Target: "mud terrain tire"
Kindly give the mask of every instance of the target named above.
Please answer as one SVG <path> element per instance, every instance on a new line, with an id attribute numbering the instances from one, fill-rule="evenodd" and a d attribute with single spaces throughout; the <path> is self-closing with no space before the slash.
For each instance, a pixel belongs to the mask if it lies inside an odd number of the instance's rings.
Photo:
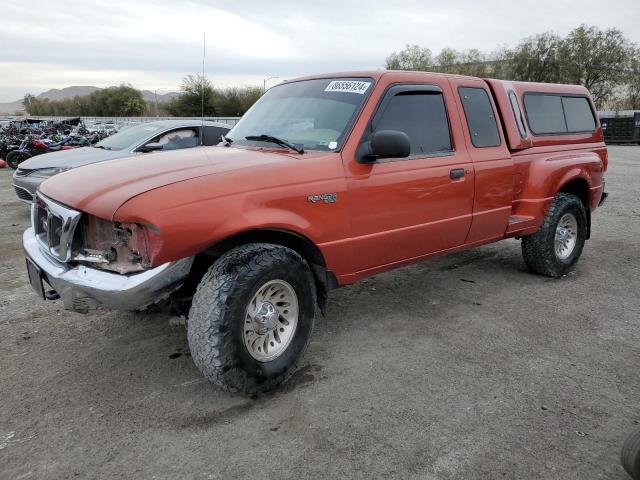
<path id="1" fill-rule="evenodd" d="M 577 196 L 566 193 L 558 193 L 552 202 L 540 228 L 536 233 L 522 238 L 522 253 L 525 263 L 531 271 L 544 275 L 557 278 L 567 274 L 578 260 L 582 252 L 586 238 L 587 222 L 585 207 Z M 559 253 L 557 241 L 566 241 L 565 245 L 572 245 Z M 570 228 L 561 228 L 566 224 Z M 573 234 L 566 234 L 570 230 Z"/>
<path id="2" fill-rule="evenodd" d="M 189 314 L 187 333 L 192 357 L 195 364 L 207 379 L 225 390 L 253 394 L 269 391 L 286 380 L 295 370 L 309 342 L 317 312 L 316 288 L 312 273 L 306 261 L 296 252 L 283 246 L 261 243 L 253 243 L 238 247 L 222 255 L 204 275 L 196 291 Z M 297 302 L 297 320 L 288 341 L 282 345 L 277 358 L 259 360 L 254 357 L 258 352 L 247 344 L 252 326 L 250 313 L 257 310 L 253 305 L 256 298 L 269 284 L 278 283 L 290 287 Z M 283 307 L 277 307 L 271 318 L 282 319 Z"/>

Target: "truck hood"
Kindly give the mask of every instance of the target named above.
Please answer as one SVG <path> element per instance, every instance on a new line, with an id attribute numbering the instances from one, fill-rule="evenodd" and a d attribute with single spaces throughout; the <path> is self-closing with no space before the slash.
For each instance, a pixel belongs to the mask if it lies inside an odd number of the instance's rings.
<path id="1" fill-rule="evenodd" d="M 44 154 L 33 157 L 26 160 L 20 164 L 20 169 L 40 169 L 53 167 L 70 168 L 74 168 L 93 163 L 131 155 L 131 153 L 126 151 L 112 151 L 91 147 L 83 147 L 74 149 L 64 150 Z"/>
<path id="2" fill-rule="evenodd" d="M 232 170 L 244 169 L 275 162 L 296 161 L 301 159 L 282 153 L 252 150 L 230 147 L 199 147 L 171 152 L 150 153 L 140 156 L 117 159 L 93 164 L 59 174 L 43 182 L 39 189 L 46 196 L 69 207 L 101 217 L 110 219 L 119 207 L 133 197 L 160 187 L 198 177 L 216 174 Z"/>

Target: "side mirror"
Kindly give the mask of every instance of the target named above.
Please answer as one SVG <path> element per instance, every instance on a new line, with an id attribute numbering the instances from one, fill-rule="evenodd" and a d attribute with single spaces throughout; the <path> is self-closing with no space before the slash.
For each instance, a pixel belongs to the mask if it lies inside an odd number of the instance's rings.
<path id="1" fill-rule="evenodd" d="M 157 143 L 148 143 L 136 149 L 138 152 L 142 152 L 144 153 L 156 151 L 163 150 L 164 146 L 163 144 Z"/>
<path id="2" fill-rule="evenodd" d="M 405 158 L 410 155 L 411 147 L 409 138 L 407 134 L 403 132 L 394 130 L 381 130 L 373 133 L 370 141 L 360 145 L 358 159 L 359 163 L 371 163 L 378 159 L 387 158 Z"/>

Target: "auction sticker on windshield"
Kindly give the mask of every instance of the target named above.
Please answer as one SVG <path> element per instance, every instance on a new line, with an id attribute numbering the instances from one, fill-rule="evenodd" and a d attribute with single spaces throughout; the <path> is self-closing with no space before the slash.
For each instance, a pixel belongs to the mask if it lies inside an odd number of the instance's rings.
<path id="1" fill-rule="evenodd" d="M 327 92 L 344 92 L 351 93 L 364 94 L 367 90 L 371 84 L 371 82 L 359 81 L 331 81 L 327 86 L 324 91 Z"/>

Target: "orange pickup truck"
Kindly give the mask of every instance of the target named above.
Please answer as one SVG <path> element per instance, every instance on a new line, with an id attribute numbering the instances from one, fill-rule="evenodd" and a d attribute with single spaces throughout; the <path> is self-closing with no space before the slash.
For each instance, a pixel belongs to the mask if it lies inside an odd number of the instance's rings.
<path id="1" fill-rule="evenodd" d="M 590 234 L 592 213 L 603 201 L 607 153 L 594 105 L 587 90 L 579 86 L 514 82 L 430 73 L 377 71 L 330 74 L 290 80 L 269 90 L 218 145 L 105 162 L 62 173 L 43 183 L 32 205 L 32 226 L 23 236 L 30 284 L 43 299 L 62 299 L 66 308 L 83 312 L 96 307 L 130 310 L 142 309 L 165 299 L 188 309 L 188 338 L 193 360 L 207 378 L 230 391 L 259 392 L 272 388 L 290 376 L 309 342 L 315 316 L 325 308 L 329 289 L 429 257 L 459 251 L 510 237 L 521 238 L 524 261 L 533 272 L 554 277 L 562 276 L 576 263 Z"/>

